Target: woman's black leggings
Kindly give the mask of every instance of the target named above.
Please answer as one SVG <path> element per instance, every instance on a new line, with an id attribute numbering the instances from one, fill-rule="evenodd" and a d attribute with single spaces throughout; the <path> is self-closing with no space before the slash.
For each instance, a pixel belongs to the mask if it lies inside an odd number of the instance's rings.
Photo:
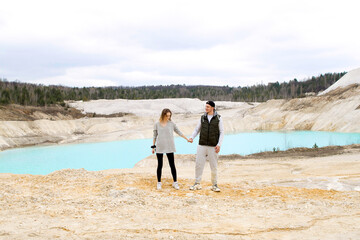
<path id="1" fill-rule="evenodd" d="M 174 159 L 174 153 L 166 153 L 169 163 L 171 170 L 172 175 L 173 177 L 173 181 L 176 182 L 177 180 L 177 176 L 175 164 Z M 155 154 L 157 155 L 158 164 L 157 171 L 157 176 L 158 182 L 161 182 L 162 169 L 163 165 L 163 153 L 159 153 Z"/>

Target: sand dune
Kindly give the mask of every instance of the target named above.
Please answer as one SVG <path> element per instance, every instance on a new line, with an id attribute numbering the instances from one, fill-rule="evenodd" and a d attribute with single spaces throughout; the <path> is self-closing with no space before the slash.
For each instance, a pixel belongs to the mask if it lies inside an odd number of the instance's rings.
<path id="1" fill-rule="evenodd" d="M 332 91 L 339 88 L 343 88 L 353 84 L 357 84 L 360 85 L 360 68 L 356 68 L 358 69 L 351 70 L 335 83 L 324 91 L 320 93 L 319 94 L 319 95 L 323 95 Z"/>
<path id="2" fill-rule="evenodd" d="M 128 100 L 124 99 L 106 100 L 93 100 L 85 102 L 81 101 L 73 102 L 69 102 L 70 106 L 80 110 L 84 113 L 111 114 L 120 112 L 125 113 L 131 113 L 140 116 L 148 117 L 149 116 L 154 116 L 158 117 L 161 112 L 163 108 L 169 108 L 175 114 L 198 114 L 203 112 L 205 103 L 207 101 L 202 101 L 198 99 L 179 98 L 181 99 L 165 99 L 143 100 Z M 240 109 L 249 107 L 248 103 L 240 102 L 233 102 L 219 101 L 216 103 L 218 109 Z M 252 103 L 250 106 L 256 105 L 259 103 Z"/>

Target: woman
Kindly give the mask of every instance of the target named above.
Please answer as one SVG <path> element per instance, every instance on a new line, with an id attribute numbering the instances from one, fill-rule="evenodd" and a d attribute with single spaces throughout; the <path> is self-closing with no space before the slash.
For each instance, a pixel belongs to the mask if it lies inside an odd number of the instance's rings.
<path id="1" fill-rule="evenodd" d="M 173 132 L 175 131 L 178 135 L 182 137 L 188 141 L 188 138 L 182 134 L 180 130 L 177 128 L 176 124 L 171 121 L 172 112 L 168 109 L 163 109 L 159 121 L 154 126 L 154 133 L 152 151 L 153 155 L 156 152 L 158 162 L 157 173 L 157 181 L 158 179 L 157 188 L 159 191 L 162 187 L 161 180 L 163 161 L 163 154 L 166 153 L 169 163 L 174 183 L 173 182 L 173 187 L 178 190 L 179 186 L 177 182 L 177 176 L 174 159 L 174 153 L 176 150 L 175 148 Z"/>

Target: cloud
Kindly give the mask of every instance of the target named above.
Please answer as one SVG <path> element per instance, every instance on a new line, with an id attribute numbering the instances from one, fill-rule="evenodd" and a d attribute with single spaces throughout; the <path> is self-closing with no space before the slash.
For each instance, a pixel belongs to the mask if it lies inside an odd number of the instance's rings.
<path id="1" fill-rule="evenodd" d="M 360 59 L 360 33 L 357 29 L 357 10 L 360 4 L 356 1 L 345 0 L 341 2 L 333 1 L 263 1 L 257 0 L 249 2 L 241 1 L 113 1 L 109 0 L 99 1 L 46 1 L 42 0 L 26 1 L 15 0 L 4 2 L 0 10 L 0 76 L 13 80 L 17 79 L 21 81 L 74 86 L 148 85 L 165 84 L 201 84 L 241 86 L 277 81 L 281 81 L 315 75 L 326 72 L 350 70 L 357 67 Z"/>

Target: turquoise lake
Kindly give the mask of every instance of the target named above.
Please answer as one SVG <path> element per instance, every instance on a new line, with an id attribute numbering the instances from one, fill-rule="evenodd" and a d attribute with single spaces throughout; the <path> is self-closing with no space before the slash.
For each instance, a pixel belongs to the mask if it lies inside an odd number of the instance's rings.
<path id="1" fill-rule="evenodd" d="M 151 154 L 152 139 L 140 139 L 136 140 L 128 140 L 108 142 L 61 145 L 34 147 L 30 147 L 7 150 L 0 153 L 0 172 L 5 173 L 28 174 L 47 174 L 57 170 L 69 168 L 77 169 L 82 168 L 92 171 L 119 168 L 131 168 L 139 161 Z M 224 155 L 229 154 L 238 154 L 245 155 L 265 151 L 272 151 L 274 147 L 283 150 L 296 147 L 313 147 L 315 143 L 320 147 L 332 145 L 347 145 L 356 143 L 360 143 L 360 133 L 315 132 L 313 131 L 293 131 L 291 132 L 247 132 L 225 135 L 220 154 Z M 195 154 L 198 141 L 198 136 L 191 145 L 180 137 L 176 137 L 175 142 L 177 150 L 176 154 Z"/>

